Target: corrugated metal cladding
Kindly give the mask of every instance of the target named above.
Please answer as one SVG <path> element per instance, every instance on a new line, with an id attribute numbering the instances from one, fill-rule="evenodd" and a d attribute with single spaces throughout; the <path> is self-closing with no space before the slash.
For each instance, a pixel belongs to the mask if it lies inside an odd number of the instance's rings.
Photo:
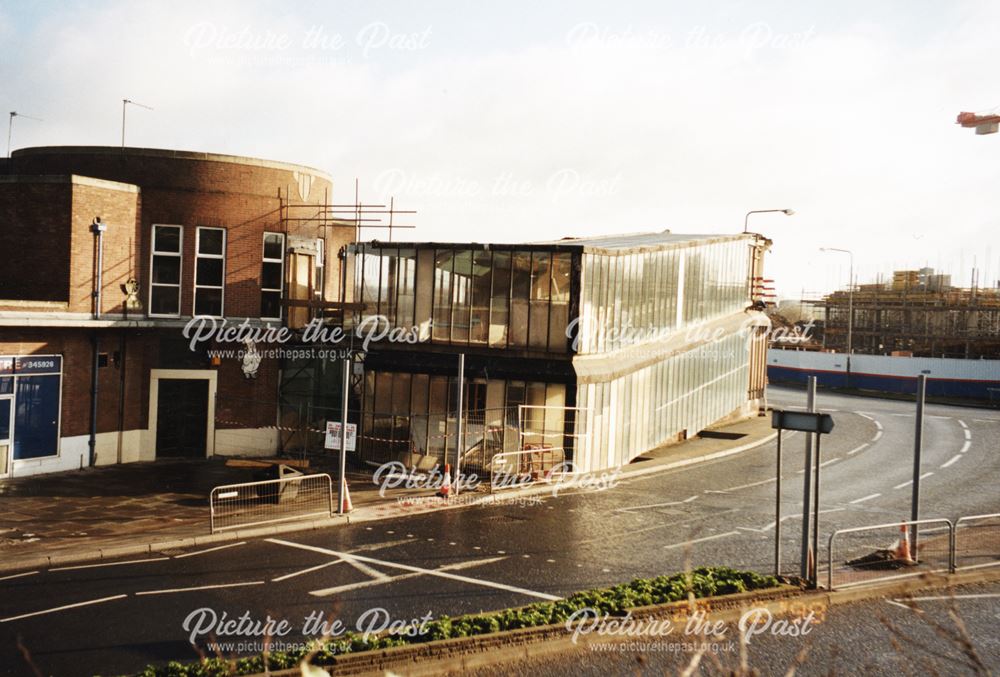
<path id="1" fill-rule="evenodd" d="M 995 400 L 1000 394 L 1000 360 L 970 360 L 946 358 L 904 357 L 869 355 L 851 355 L 851 375 L 848 382 L 846 354 L 776 349 L 769 349 L 768 354 L 768 377 L 773 382 L 800 382 L 810 375 L 815 375 L 821 385 L 836 387 L 852 387 L 889 392 L 913 392 L 915 378 L 922 373 L 928 377 L 928 394 Z"/>
<path id="2" fill-rule="evenodd" d="M 607 381 L 579 385 L 577 405 L 585 412 L 575 421 L 578 438 L 575 461 L 579 470 L 606 468 L 626 463 L 643 453 L 686 434 L 694 434 L 746 405 L 750 383 L 750 337 L 754 333 L 738 322 L 707 340 L 696 329 L 721 318 L 743 315 L 749 301 L 748 283 L 750 261 L 748 241 L 741 237 L 702 240 L 694 246 L 636 252 L 626 247 L 628 238 L 614 240 L 624 248 L 621 253 L 583 253 L 580 314 L 577 346 L 578 362 L 599 355 L 621 353 L 623 363 L 637 352 L 684 334 L 688 337 L 686 349 Z"/>

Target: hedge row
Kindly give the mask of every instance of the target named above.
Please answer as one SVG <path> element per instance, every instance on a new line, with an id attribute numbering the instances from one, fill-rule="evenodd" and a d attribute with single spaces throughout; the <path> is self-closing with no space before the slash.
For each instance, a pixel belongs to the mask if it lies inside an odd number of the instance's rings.
<path id="1" fill-rule="evenodd" d="M 331 664 L 338 655 L 396 647 L 444 639 L 467 637 L 523 628 L 535 627 L 564 622 L 575 612 L 589 608 L 603 615 L 623 615 L 628 609 L 683 600 L 691 593 L 697 598 L 731 594 L 774 587 L 779 583 L 774 577 L 722 567 L 697 568 L 690 572 L 633 581 L 608 588 L 578 592 L 563 600 L 533 604 L 523 607 L 452 619 L 444 615 L 427 624 L 425 633 L 418 635 L 387 635 L 366 637 L 351 632 L 323 642 L 316 641 L 297 650 L 285 652 L 277 651 L 241 659 L 211 658 L 191 663 L 171 662 L 164 666 L 148 665 L 138 677 L 227 677 L 231 675 L 250 675 L 264 672 L 295 667 L 308 655 L 315 652 L 311 662 L 317 665 Z"/>

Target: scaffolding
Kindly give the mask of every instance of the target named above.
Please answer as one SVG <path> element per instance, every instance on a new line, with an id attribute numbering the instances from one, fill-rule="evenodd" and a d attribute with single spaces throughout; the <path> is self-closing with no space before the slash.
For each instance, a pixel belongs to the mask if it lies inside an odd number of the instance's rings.
<path id="1" fill-rule="evenodd" d="M 876 285 L 862 285 L 852 290 L 840 290 L 823 298 L 821 304 L 825 311 L 824 349 L 846 351 L 849 305 L 853 303 L 852 351 L 864 354 L 909 354 L 926 357 L 977 358 L 996 358 L 1000 353 L 1000 289 L 956 288 L 936 290 L 907 287 L 901 288 L 880 288 Z"/>

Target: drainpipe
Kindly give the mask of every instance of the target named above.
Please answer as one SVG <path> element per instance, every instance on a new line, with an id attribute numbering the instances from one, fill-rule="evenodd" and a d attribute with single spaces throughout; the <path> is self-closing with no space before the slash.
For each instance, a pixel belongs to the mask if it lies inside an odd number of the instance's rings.
<path id="1" fill-rule="evenodd" d="M 89 448 L 89 466 L 96 466 L 96 442 L 98 411 L 98 399 L 99 353 L 100 346 L 98 333 L 96 329 L 92 335 L 92 359 L 90 432 L 88 444 Z M 102 298 L 103 238 L 103 233 L 106 229 L 106 224 L 101 223 L 100 217 L 95 217 L 90 230 L 95 234 L 96 262 L 94 279 L 94 287 L 92 294 L 94 305 L 94 320 L 100 319 Z"/>

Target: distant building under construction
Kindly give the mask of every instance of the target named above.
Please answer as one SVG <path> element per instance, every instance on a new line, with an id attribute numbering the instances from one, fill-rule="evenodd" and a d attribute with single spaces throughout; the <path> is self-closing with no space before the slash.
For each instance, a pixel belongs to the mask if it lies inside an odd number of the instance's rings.
<path id="1" fill-rule="evenodd" d="M 958 288 L 952 286 L 950 276 L 936 273 L 931 267 L 918 270 L 895 271 L 890 283 L 860 285 L 851 293 L 847 290 L 841 290 L 827 296 L 822 301 L 825 311 L 824 348 L 839 351 L 847 350 L 849 309 L 853 304 L 852 348 L 854 353 L 873 354 L 899 354 L 928 357 L 977 358 L 996 358 L 1000 353 L 1000 288 Z"/>

